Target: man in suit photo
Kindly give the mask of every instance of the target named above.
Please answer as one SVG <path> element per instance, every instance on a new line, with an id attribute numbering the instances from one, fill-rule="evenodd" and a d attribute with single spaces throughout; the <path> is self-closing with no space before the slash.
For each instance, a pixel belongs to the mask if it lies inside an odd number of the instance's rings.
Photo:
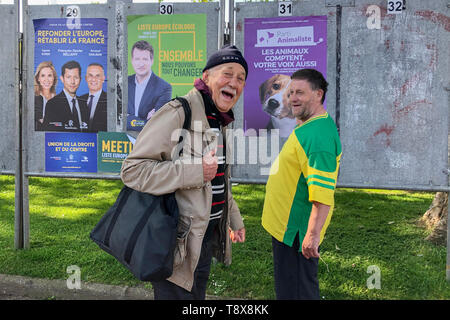
<path id="1" fill-rule="evenodd" d="M 88 125 L 88 132 L 107 131 L 107 96 L 106 92 L 102 90 L 105 79 L 105 74 L 103 66 L 97 63 L 91 63 L 87 68 L 85 79 L 89 88 L 89 92 L 81 96 L 80 95 L 80 100 L 87 104 L 88 119 L 87 117 Z"/>
<path id="2" fill-rule="evenodd" d="M 46 131 L 57 131 L 76 132 L 87 131 L 87 108 L 85 103 L 76 96 L 76 92 L 80 85 L 81 79 L 81 65 L 76 61 L 69 61 L 62 66 L 60 79 L 64 87 L 60 93 L 47 102 L 46 111 L 44 119 L 44 126 Z"/>
<path id="3" fill-rule="evenodd" d="M 131 61 L 135 74 L 128 76 L 128 101 L 127 130 L 140 131 L 145 124 L 151 117 L 154 113 L 166 103 L 171 100 L 172 88 L 170 84 L 152 72 L 154 52 L 153 48 L 146 40 L 139 40 L 133 46 L 131 52 Z"/>

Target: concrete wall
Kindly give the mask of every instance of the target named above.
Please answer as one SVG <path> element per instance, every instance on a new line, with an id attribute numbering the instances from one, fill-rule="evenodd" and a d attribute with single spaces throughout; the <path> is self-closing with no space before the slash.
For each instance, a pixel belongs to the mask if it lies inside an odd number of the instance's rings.
<path id="1" fill-rule="evenodd" d="M 393 188 L 433 190 L 448 187 L 448 144 L 450 69 L 449 55 L 450 25 L 449 0 L 407 0 L 405 11 L 397 15 L 387 14 L 386 0 L 331 0 L 309 1 L 293 1 L 293 16 L 327 15 L 327 79 L 330 85 L 327 97 L 327 110 L 339 125 L 343 149 L 343 154 L 338 186 Z M 124 131 L 124 104 L 127 100 L 126 65 L 126 16 L 138 14 L 158 14 L 158 3 L 134 4 L 128 0 L 92 5 L 79 5 L 83 17 L 108 18 L 108 105 L 111 112 L 108 116 L 108 127 L 115 131 Z M 0 78 L 0 89 L 4 100 L 1 106 L 0 126 L 9 138 L 0 140 L 0 172 L 14 172 L 16 164 L 18 88 L 17 5 L 0 5 L 2 36 L 0 40 L 0 52 L 4 58 L 0 64 L 3 74 Z M 60 5 L 40 6 L 24 6 L 24 83 L 23 116 L 24 165 L 26 174 L 45 175 L 44 132 L 34 132 L 33 78 L 34 64 L 34 41 L 33 18 L 63 18 L 64 6 Z M 224 10 L 222 1 L 213 3 L 176 3 L 176 13 L 206 13 L 208 26 L 208 56 L 221 44 Z M 265 183 L 270 163 L 259 162 L 259 149 L 247 136 L 244 145 L 235 145 L 235 155 L 245 149 L 246 164 L 233 164 L 232 171 L 234 181 Z M 239 48 L 244 48 L 244 19 L 248 17 L 278 17 L 278 2 L 251 3 L 234 3 L 234 14 L 230 14 L 232 37 Z M 233 128 L 243 129 L 243 95 L 235 108 L 236 120 Z M 274 148 L 277 155 L 285 140 L 273 141 L 269 139 L 267 150 Z"/>
<path id="2" fill-rule="evenodd" d="M 18 15 L 17 4 L 0 4 L 0 28 L 2 36 L 0 38 L 0 55 L 2 58 L 0 61 L 0 70 L 1 74 L 0 81 L 0 95 L 2 98 L 0 105 L 0 129 L 2 133 L 0 140 L 0 173 L 10 173 L 14 172 L 16 165 L 16 150 L 18 146 L 18 138 L 17 134 L 18 122 L 19 90 L 19 78 L 18 33 Z"/>
<path id="3" fill-rule="evenodd" d="M 126 16 L 131 15 L 146 15 L 159 14 L 159 3 L 133 3 L 129 1 L 109 1 L 105 4 L 98 4 L 88 5 L 76 4 L 80 8 L 81 18 L 108 18 L 108 62 L 107 71 L 108 127 L 110 131 L 121 132 L 127 131 L 125 121 L 128 86 L 127 81 L 127 25 Z M 27 70 L 25 83 L 26 91 L 24 118 L 25 174 L 30 175 L 50 175 L 45 172 L 45 132 L 34 130 L 34 96 L 33 89 L 34 55 L 34 32 L 33 19 L 52 18 L 64 18 L 65 6 L 61 5 L 34 5 L 27 6 L 25 11 L 24 28 L 26 48 L 25 53 Z M 219 1 L 212 3 L 178 3 L 174 4 L 176 14 L 206 13 L 207 17 L 207 54 L 209 55 L 217 49 L 219 44 L 222 40 L 219 36 L 219 27 L 222 23 Z M 71 176 L 94 176 L 100 178 L 118 178 L 118 175 L 109 175 L 100 173 L 95 175 L 85 174 L 71 174 Z M 136 132 L 130 132 L 130 135 L 137 136 Z M 68 174 L 55 174 L 59 176 L 68 176 Z"/>
<path id="4" fill-rule="evenodd" d="M 450 71 L 449 58 L 450 31 L 449 2 L 445 0 L 408 0 L 404 12 L 396 15 L 387 13 L 387 2 L 383 0 L 329 1 L 294 1 L 293 16 L 328 15 L 328 56 L 327 79 L 330 84 L 327 96 L 327 109 L 339 126 L 343 150 L 343 154 L 338 182 L 339 186 L 420 189 L 437 189 L 448 186 L 447 139 L 448 135 Z M 244 19 L 250 17 L 278 17 L 278 3 L 236 3 L 235 37 L 237 46 L 243 47 L 244 35 Z M 260 164 L 250 165 L 237 165 L 232 169 L 235 181 L 264 182 L 268 176 L 261 175 Z M 237 127 L 242 127 L 243 119 L 242 101 L 237 107 Z M 340 43 L 340 59 L 336 53 Z"/>
<path id="5" fill-rule="evenodd" d="M 406 4 L 406 11 L 398 15 L 386 14 L 386 1 L 357 1 L 356 7 L 343 7 L 342 49 L 342 79 L 341 83 L 342 101 L 341 133 L 344 151 L 340 180 L 343 184 L 431 187 L 448 185 L 448 178 L 445 173 L 448 166 L 447 148 L 449 107 L 448 100 L 449 92 L 444 89 L 450 85 L 450 33 L 449 2 L 445 0 L 430 1 L 408 0 Z M 367 10 L 371 4 L 376 4 L 381 10 L 381 29 L 367 29 Z"/>

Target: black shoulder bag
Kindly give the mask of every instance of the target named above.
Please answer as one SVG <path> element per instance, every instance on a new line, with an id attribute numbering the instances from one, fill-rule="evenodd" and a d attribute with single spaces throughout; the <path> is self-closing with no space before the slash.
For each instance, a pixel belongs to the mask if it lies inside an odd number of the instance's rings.
<path id="1" fill-rule="evenodd" d="M 157 281 L 166 279 L 172 275 L 173 269 L 174 250 L 176 242 L 179 212 L 174 193 L 157 196 L 137 191 L 128 187 L 124 186 L 120 192 L 116 201 L 101 219 L 90 233 L 90 237 L 100 248 L 113 256 L 131 272 L 138 279 L 144 281 Z M 183 129 L 189 129 L 191 121 L 191 110 L 186 98 L 176 97 L 182 104 L 185 114 Z M 178 143 L 182 143 L 183 138 L 182 134 Z"/>

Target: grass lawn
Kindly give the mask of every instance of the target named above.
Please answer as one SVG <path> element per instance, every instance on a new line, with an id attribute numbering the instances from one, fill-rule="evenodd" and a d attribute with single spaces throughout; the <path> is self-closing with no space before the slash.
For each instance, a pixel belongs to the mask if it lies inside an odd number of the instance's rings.
<path id="1" fill-rule="evenodd" d="M 338 189 L 336 193 L 336 206 L 332 220 L 321 248 L 322 260 L 319 264 L 319 278 L 322 299 L 450 299 L 450 283 L 445 280 L 446 248 L 436 246 L 423 240 L 428 233 L 414 224 L 431 205 L 434 193 L 378 190 Z M 30 250 L 14 250 L 14 176 L 0 176 L 0 274 L 10 274 L 53 279 L 67 279 L 69 275 L 66 271 L 68 266 L 75 265 L 80 266 L 82 281 L 95 282 L 118 285 L 141 286 L 151 288 L 151 284 L 139 282 L 113 258 L 99 249 L 89 238 L 89 233 L 103 214 L 113 203 L 122 186 L 121 181 L 44 178 L 30 178 Z M 261 215 L 264 198 L 264 185 L 238 185 L 233 187 L 233 193 L 246 223 L 247 243 L 233 245 L 233 263 L 229 268 L 219 264 L 213 265 L 207 294 L 248 299 L 274 299 L 271 238 L 261 227 Z M 374 268 L 380 272 L 380 289 L 368 289 L 367 283 L 372 274 L 368 269 Z"/>

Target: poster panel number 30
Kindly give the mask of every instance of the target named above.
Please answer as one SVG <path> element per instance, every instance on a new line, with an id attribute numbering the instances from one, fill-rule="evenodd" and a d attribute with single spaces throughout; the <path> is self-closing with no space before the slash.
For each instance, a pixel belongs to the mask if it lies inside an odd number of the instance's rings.
<path id="1" fill-rule="evenodd" d="M 388 0 L 387 3 L 387 13 L 390 14 L 400 14 L 406 9 L 405 6 L 405 0 Z"/>
<path id="2" fill-rule="evenodd" d="M 170 15 L 174 14 L 174 7 L 173 3 L 160 3 L 160 14 L 163 15 Z"/>

